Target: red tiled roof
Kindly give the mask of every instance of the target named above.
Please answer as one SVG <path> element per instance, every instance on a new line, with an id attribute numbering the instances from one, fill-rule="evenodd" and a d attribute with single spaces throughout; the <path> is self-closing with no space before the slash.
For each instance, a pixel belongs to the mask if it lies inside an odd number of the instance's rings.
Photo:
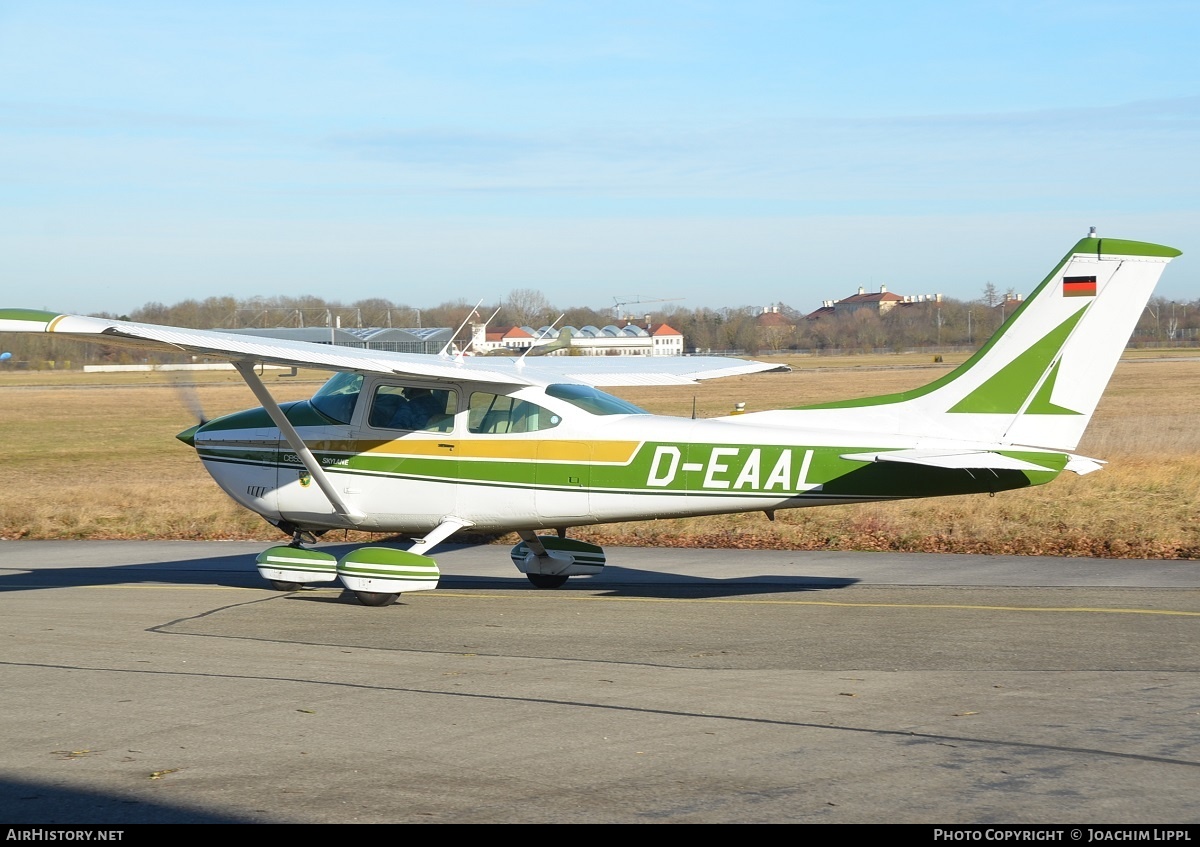
<path id="1" fill-rule="evenodd" d="M 856 294 L 838 301 L 840 303 L 860 303 L 890 301 L 903 301 L 904 298 L 892 292 L 885 292 L 881 293 L 868 293 Z"/>
<path id="2" fill-rule="evenodd" d="M 532 339 L 534 336 L 517 326 L 502 327 L 492 330 L 488 330 L 485 334 L 486 341 L 491 342 L 498 342 L 503 340 L 516 338 L 523 339 Z"/>

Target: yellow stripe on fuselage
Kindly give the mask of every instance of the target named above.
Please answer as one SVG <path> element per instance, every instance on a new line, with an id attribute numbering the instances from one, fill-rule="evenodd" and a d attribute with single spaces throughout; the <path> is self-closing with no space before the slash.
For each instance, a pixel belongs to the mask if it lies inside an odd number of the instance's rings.
<path id="1" fill-rule="evenodd" d="M 311 449 L 321 452 L 399 456 L 430 456 L 466 459 L 572 461 L 611 464 L 628 464 L 633 458 L 642 443 L 633 441 L 599 441 L 534 439 L 530 440 L 422 438 L 405 438 L 387 441 L 365 440 L 339 440 L 308 442 Z"/>

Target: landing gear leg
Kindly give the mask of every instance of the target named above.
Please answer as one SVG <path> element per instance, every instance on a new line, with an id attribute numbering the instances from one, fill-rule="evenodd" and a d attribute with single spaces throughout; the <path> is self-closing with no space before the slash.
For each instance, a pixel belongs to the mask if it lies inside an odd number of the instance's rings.
<path id="1" fill-rule="evenodd" d="M 292 527 L 292 540 L 289 546 L 299 548 L 306 544 L 315 544 L 317 539 L 315 535 L 309 531 L 303 530 L 297 527 Z"/>

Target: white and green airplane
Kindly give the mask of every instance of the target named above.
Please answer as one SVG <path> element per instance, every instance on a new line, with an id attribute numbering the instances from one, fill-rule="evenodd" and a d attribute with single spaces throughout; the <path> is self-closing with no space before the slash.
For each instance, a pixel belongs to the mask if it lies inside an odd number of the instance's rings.
<path id="1" fill-rule="evenodd" d="M 600 574 L 606 560 L 602 547 L 567 537 L 573 526 L 776 510 L 840 504 L 993 492 L 1047 483 L 1065 470 L 1086 475 L 1103 462 L 1073 454 L 1160 275 L 1178 250 L 1156 244 L 1096 237 L 1094 232 L 1078 242 L 982 348 L 960 367 L 920 389 L 876 397 L 706 419 L 652 415 L 599 389 L 612 386 L 693 384 L 699 380 L 771 370 L 774 364 L 719 357 L 459 357 L 386 352 L 20 309 L 0 310 L 0 332 L 52 332 L 65 337 L 229 360 L 262 405 L 194 426 L 180 434 L 225 493 L 293 538 L 258 555 L 260 574 L 280 591 L 339 580 L 367 606 L 389 606 L 401 593 L 436 588 L 441 573 L 430 551 L 462 529 L 520 535 L 510 559 L 537 588 L 559 588 L 571 575 Z M 279 404 L 256 373 L 263 364 L 328 370 L 335 373 L 309 400 Z M 360 546 L 340 558 L 311 545 L 318 535 L 340 527 L 414 538 L 410 547 Z"/>

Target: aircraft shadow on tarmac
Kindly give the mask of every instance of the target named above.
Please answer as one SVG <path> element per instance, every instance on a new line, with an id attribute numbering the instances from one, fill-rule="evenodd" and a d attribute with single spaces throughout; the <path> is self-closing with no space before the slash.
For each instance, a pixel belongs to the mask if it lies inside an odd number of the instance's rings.
<path id="1" fill-rule="evenodd" d="M 81 824 L 118 826 L 137 824 L 220 824 L 261 823 L 261 820 L 161 803 L 98 791 L 89 791 L 35 782 L 6 779 L 0 781 L 0 818 L 9 826 L 25 824 L 39 826 Z"/>
<path id="2" fill-rule="evenodd" d="M 266 583 L 257 572 L 253 554 L 241 554 L 133 564 L 43 568 L 0 575 L 0 591 L 34 590 L 51 588 L 112 585 L 131 583 L 159 583 L 169 585 L 211 585 L 223 587 L 266 588 Z M 646 597 L 697 596 L 713 597 L 824 590 L 849 587 L 860 582 L 857 578 L 767 574 L 721 579 L 608 565 L 600 575 L 573 578 L 555 592 L 586 591 L 604 591 L 610 596 Z M 531 586 L 525 576 L 514 569 L 504 575 L 462 575 L 453 573 L 451 563 L 442 574 L 439 589 L 477 589 L 547 591 Z M 359 545 L 326 546 L 322 549 L 339 556 Z M 312 586 L 316 588 L 337 588 L 337 582 Z M 337 599 L 355 602 L 347 591 Z M 497 556 L 505 557 L 505 551 L 496 546 Z"/>

